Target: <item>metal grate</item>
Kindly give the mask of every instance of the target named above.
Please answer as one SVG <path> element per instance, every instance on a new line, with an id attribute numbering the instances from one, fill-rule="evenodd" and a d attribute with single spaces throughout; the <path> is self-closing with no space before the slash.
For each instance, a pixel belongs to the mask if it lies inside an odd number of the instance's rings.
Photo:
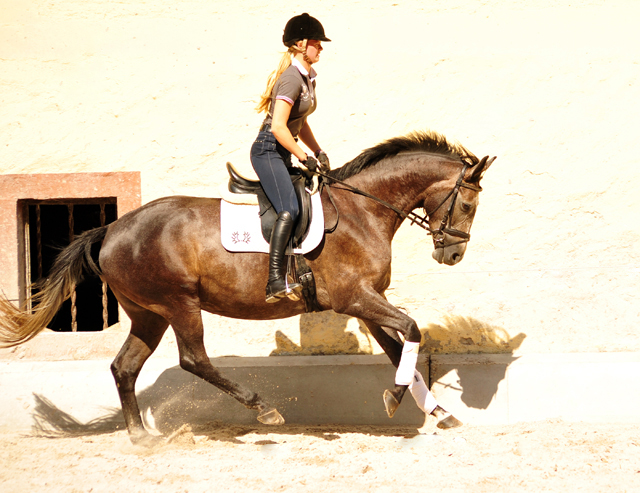
<path id="1" fill-rule="evenodd" d="M 117 218 L 116 198 L 111 198 L 98 199 L 74 200 L 24 201 L 26 261 L 27 285 L 47 275 L 59 250 L 72 242 L 75 236 L 85 231 L 111 223 Z M 74 287 L 71 298 L 66 302 L 52 321 L 49 328 L 59 331 L 96 331 L 103 330 L 118 321 L 117 301 L 106 284 L 94 276 L 87 276 L 80 284 Z"/>

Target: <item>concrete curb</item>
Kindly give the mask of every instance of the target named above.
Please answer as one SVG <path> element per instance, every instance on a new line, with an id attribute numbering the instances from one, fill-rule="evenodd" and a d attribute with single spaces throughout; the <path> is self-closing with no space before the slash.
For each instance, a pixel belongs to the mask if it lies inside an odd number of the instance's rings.
<path id="1" fill-rule="evenodd" d="M 517 355 L 503 354 L 421 356 L 418 367 L 430 377 L 432 391 L 440 403 L 467 424 L 502 424 L 558 418 L 569 421 L 640 423 L 640 353 L 570 353 Z M 408 395 L 393 419 L 387 418 L 382 401 L 383 390 L 392 385 L 395 371 L 385 355 L 335 356 L 222 357 L 211 360 L 225 375 L 257 392 L 277 408 L 289 424 L 404 425 L 422 427 L 425 418 Z M 122 425 L 119 400 L 109 368 L 111 359 L 77 361 L 6 361 L 0 363 L 0 387 L 4 395 L 0 407 L 0 431 L 29 431 L 35 424 L 50 429 L 66 427 L 68 432 L 87 433 L 98 428 L 109 431 Z M 230 397 L 178 367 L 174 359 L 152 358 L 144 367 L 137 386 L 140 405 L 148 425 L 166 433 L 187 422 L 197 426 L 220 422 L 260 426 L 253 411 L 247 410 Z"/>
<path id="2" fill-rule="evenodd" d="M 288 424 L 338 424 L 405 425 L 421 427 L 425 419 L 409 395 L 392 420 L 387 417 L 382 400 L 384 389 L 393 386 L 395 371 L 385 355 L 354 355 L 350 356 L 313 356 L 233 357 L 213 358 L 212 362 L 224 375 L 258 393 L 279 410 Z M 111 360 L 88 360 L 55 362 L 19 361 L 0 363 L 0 383 L 4 396 L 0 409 L 0 430 L 29 430 L 36 423 L 48 428 L 70 424 L 79 433 L 90 430 L 97 419 L 103 427 L 114 429 L 122 424 L 120 405 L 110 369 Z M 150 425 L 163 432 L 170 431 L 183 424 L 201 425 L 217 421 L 228 423 L 258 425 L 255 412 L 246 409 L 231 397 L 175 365 L 175 360 L 155 358 L 148 361 L 138 379 L 137 392 L 141 410 Z M 424 375 L 428 373 L 427 358 L 422 356 L 418 364 Z"/>

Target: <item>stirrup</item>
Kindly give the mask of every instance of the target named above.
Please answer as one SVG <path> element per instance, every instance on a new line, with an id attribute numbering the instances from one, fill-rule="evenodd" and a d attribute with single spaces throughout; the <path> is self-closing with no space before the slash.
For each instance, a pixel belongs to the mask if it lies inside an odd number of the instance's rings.
<path id="1" fill-rule="evenodd" d="M 275 303 L 286 297 L 293 301 L 299 301 L 302 290 L 302 286 L 297 283 L 287 283 L 280 279 L 277 279 L 268 283 L 266 289 L 266 296 L 265 301 L 268 303 Z M 284 288 L 278 290 L 277 286 L 274 293 L 271 287 L 271 283 L 276 284 L 281 281 L 284 285 Z"/>
<path id="2" fill-rule="evenodd" d="M 295 283 L 293 283 L 288 285 L 287 293 L 286 295 L 290 300 L 294 301 L 298 301 L 301 299 L 302 291 L 303 289 L 301 284 Z"/>

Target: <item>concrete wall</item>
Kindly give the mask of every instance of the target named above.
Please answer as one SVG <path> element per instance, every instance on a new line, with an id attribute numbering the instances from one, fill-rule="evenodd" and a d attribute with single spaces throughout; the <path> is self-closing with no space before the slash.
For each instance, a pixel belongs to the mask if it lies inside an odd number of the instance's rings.
<path id="1" fill-rule="evenodd" d="M 0 0 L 0 174 L 141 171 L 142 203 L 170 194 L 213 195 L 225 178 L 224 163 L 228 160 L 247 168 L 249 147 L 262 118 L 252 111 L 267 76 L 279 59 L 281 31 L 288 17 L 306 11 L 321 19 L 330 38 L 317 68 L 320 107 L 309 123 L 336 167 L 382 139 L 429 127 L 461 142 L 478 155 L 499 155 L 486 179 L 466 258 L 456 267 L 440 266 L 430 259 L 431 242 L 418 228 L 402 227 L 394 244 L 394 273 L 388 299 L 408 310 L 425 333 L 425 347 L 434 354 L 487 352 L 550 353 L 640 351 L 638 284 L 640 248 L 637 218 L 640 213 L 640 151 L 638 141 L 640 98 L 637 18 L 640 6 L 635 0 L 427 1 L 270 2 L 133 0 L 123 3 L 88 0 Z M 356 321 L 326 313 L 276 322 L 248 323 L 206 317 L 210 356 L 331 353 L 376 353 L 380 350 Z"/>

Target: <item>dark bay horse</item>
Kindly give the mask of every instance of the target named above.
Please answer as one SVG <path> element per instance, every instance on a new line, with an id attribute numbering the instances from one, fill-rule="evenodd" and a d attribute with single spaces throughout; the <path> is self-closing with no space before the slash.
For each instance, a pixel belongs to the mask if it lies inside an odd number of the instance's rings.
<path id="1" fill-rule="evenodd" d="M 120 397 L 124 416 L 132 442 L 148 443 L 154 440 L 144 428 L 135 394 L 135 381 L 146 359 L 153 353 L 170 324 L 176 336 L 181 367 L 220 388 L 248 408 L 256 410 L 261 423 L 281 424 L 285 421 L 276 410 L 255 393 L 223 377 L 211 363 L 204 348 L 201 310 L 232 318 L 262 320 L 291 317 L 305 312 L 304 302 L 285 299 L 275 304 L 265 303 L 264 288 L 267 277 L 267 254 L 258 253 L 230 253 L 222 247 L 220 237 L 220 199 L 177 196 L 158 199 L 130 212 L 108 226 L 85 232 L 59 254 L 49 276 L 39 282 L 32 314 L 19 310 L 5 299 L 0 299 L 0 345 L 14 346 L 27 341 L 46 327 L 87 267 L 107 282 L 132 322 L 130 334 L 111 366 Z M 422 225 L 433 234 L 435 261 L 453 266 L 463 258 L 477 206 L 481 177 L 495 158 L 481 160 L 459 145 L 453 145 L 436 133 L 414 133 L 408 136 L 391 139 L 367 150 L 342 167 L 329 172 L 334 181 L 324 188 L 322 195 L 326 225 L 338 224 L 305 259 L 315 276 L 319 308 L 360 318 L 397 368 L 401 360 L 403 341 L 420 342 L 421 334 L 415 321 L 388 302 L 383 294 L 391 282 L 391 240 L 405 218 L 421 207 L 427 212 Z M 392 417 L 408 386 L 396 385 L 384 395 L 388 414 Z M 439 405 L 431 412 L 442 419 L 446 413 Z M 363 193 L 353 193 L 353 186 Z"/>

